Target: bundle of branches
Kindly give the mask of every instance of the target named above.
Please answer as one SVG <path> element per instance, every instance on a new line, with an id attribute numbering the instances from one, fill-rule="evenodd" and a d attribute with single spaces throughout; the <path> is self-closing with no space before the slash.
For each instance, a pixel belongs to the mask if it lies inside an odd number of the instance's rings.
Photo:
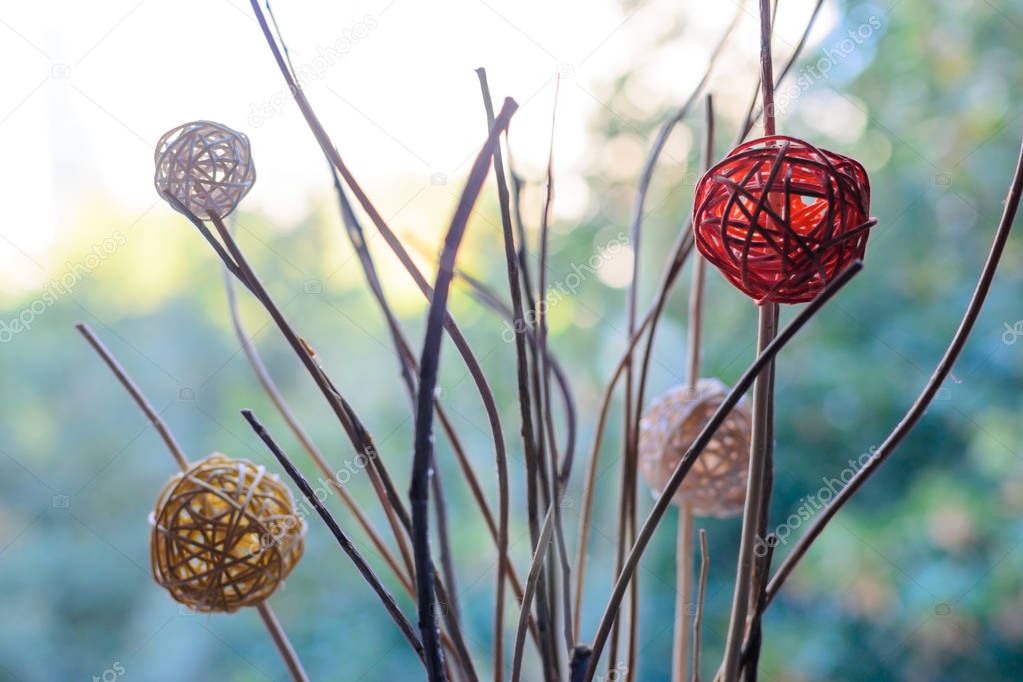
<path id="1" fill-rule="evenodd" d="M 517 104 L 507 98 L 496 112 L 484 69 L 477 70 L 488 134 L 476 156 L 444 238 L 433 282 L 429 281 L 348 168 L 303 92 L 272 14 L 251 0 L 252 9 L 280 72 L 328 163 L 342 219 L 371 294 L 387 325 L 415 424 L 409 491 L 401 493 L 356 408 L 264 287 L 225 220 L 256 178 L 244 136 L 209 121 L 189 124 L 166 135 L 159 148 L 157 186 L 162 196 L 190 220 L 224 265 L 230 313 L 239 342 L 279 415 L 371 541 L 372 550 L 418 607 L 414 626 L 333 514 L 320 501 L 294 463 L 251 410 L 242 414 L 334 535 L 421 661 L 428 680 L 481 679 L 464 631 L 445 497 L 434 445 L 436 426 L 444 434 L 497 550 L 491 669 L 494 680 L 523 679 L 528 647 L 544 680 L 592 680 L 606 667 L 609 679 L 636 679 L 639 618 L 637 564 L 673 503 L 680 509 L 673 679 L 699 679 L 704 593 L 710 563 L 702 530 L 699 580 L 693 577 L 693 516 L 743 514 L 734 597 L 718 680 L 756 680 L 765 611 L 809 548 L 835 515 L 893 453 L 922 416 L 962 349 L 988 292 L 1017 210 L 1023 177 L 1020 157 L 987 261 L 959 327 L 928 383 L 866 465 L 838 492 L 771 575 L 774 543 L 767 529 L 773 478 L 773 365 L 779 352 L 860 270 L 868 231 L 876 222 L 868 217 L 869 187 L 858 163 L 776 133 L 772 90 L 798 59 L 823 2 L 817 2 L 798 44 L 776 75 L 772 65 L 770 1 L 760 0 L 762 70 L 731 154 L 716 162 L 713 110 L 707 84 L 744 8 L 719 40 L 703 76 L 689 98 L 662 123 L 638 180 L 630 228 L 635 260 L 626 301 L 628 341 L 604 392 L 585 469 L 581 523 L 572 548 L 560 505 L 577 461 L 577 416 L 570 383 L 548 341 L 548 242 L 553 196 L 553 129 L 537 243 L 529 245 L 521 200 L 523 182 L 503 147 Z M 388 521 L 389 535 L 375 531 L 361 505 L 332 475 L 330 465 L 281 394 L 244 329 L 238 311 L 237 282 L 263 306 L 330 406 L 349 444 L 364 460 L 374 494 Z M 637 286 L 646 196 L 670 132 L 705 98 L 704 179 L 698 188 L 694 222 L 683 221 L 651 303 L 642 311 Z M 756 357 L 733 387 L 699 375 L 702 297 L 705 259 L 755 300 L 760 322 Z M 624 397 L 616 559 L 613 584 L 594 634 L 584 632 L 581 618 L 596 477 L 613 398 L 619 387 Z M 481 363 L 447 306 L 456 281 L 511 326 L 514 336 L 518 414 L 502 414 Z M 451 342 L 472 380 L 489 421 L 498 490 L 495 510 L 436 389 L 442 346 Z M 689 259 L 693 260 L 689 307 L 688 381 L 643 410 L 655 334 L 671 291 Z M 500 213 L 508 292 L 498 292 L 458 269 L 458 257 L 470 215 L 492 172 Z M 367 244 L 359 214 L 367 218 L 428 301 L 425 335 L 417 348 L 393 310 Z M 183 470 L 188 463 L 165 427 L 97 338 L 81 328 L 158 427 Z M 529 565 L 516 565 L 508 551 L 512 502 L 523 511 L 532 549 Z M 295 680 L 306 675 L 268 606 L 263 615 Z M 520 459 L 525 464 L 525 499 L 515 498 L 509 482 L 509 462 Z M 656 501 L 644 520 L 639 518 L 639 473 L 654 487 Z M 779 303 L 803 304 L 785 328 L 778 329 Z M 760 120 L 766 137 L 742 145 Z M 517 625 L 508 645 L 508 614 Z"/>

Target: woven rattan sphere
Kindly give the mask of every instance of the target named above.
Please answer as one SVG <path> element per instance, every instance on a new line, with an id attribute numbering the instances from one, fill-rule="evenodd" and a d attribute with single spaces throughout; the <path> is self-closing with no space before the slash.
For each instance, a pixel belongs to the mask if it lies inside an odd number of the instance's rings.
<path id="1" fill-rule="evenodd" d="M 753 140 L 738 147 L 702 177 L 696 188 L 693 222 L 697 248 L 731 283 L 758 302 L 797 303 L 810 300 L 837 274 L 864 255 L 869 231 L 868 219 L 870 192 L 868 177 L 862 166 L 851 158 L 817 148 L 801 140 L 780 135 Z"/>
<path id="2" fill-rule="evenodd" d="M 247 136 L 220 124 L 208 121 L 194 121 L 177 127 L 164 134 L 157 144 L 155 152 L 155 186 L 161 196 L 171 195 L 196 216 L 204 219 L 210 216 L 223 218 L 230 214 L 251 188 L 255 180 L 255 171 Z M 180 209 L 171 202 L 176 210 Z"/>
<path id="3" fill-rule="evenodd" d="M 728 394 L 729 388 L 717 378 L 700 378 L 693 392 L 687 386 L 676 386 L 654 400 L 642 419 L 640 426 L 640 468 L 649 485 L 657 492 L 662 491 L 682 457 Z M 751 421 L 748 405 L 743 398 L 733 409 L 706 448 L 697 459 L 673 498 L 676 504 L 689 503 L 696 514 L 702 516 L 729 517 L 742 512 L 746 490 Z"/>
<path id="4" fill-rule="evenodd" d="M 262 467 L 246 460 L 232 459 L 220 454 L 212 454 L 192 467 L 188 472 L 174 476 L 163 488 L 151 518 L 151 564 L 155 580 L 177 601 L 201 612 L 231 612 L 241 607 L 257 605 L 269 597 L 287 576 L 302 555 L 306 523 L 296 512 L 294 499 L 286 486 Z"/>

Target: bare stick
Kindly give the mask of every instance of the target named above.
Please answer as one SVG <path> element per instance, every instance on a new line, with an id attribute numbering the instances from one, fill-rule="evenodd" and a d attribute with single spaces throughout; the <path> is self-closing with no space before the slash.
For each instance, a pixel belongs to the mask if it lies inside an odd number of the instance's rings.
<path id="1" fill-rule="evenodd" d="M 433 588 L 433 569 L 430 553 L 428 512 L 430 465 L 433 459 L 433 396 L 437 381 L 447 302 L 456 258 L 472 208 L 485 181 L 494 150 L 499 143 L 499 135 L 507 126 L 517 106 L 512 100 L 506 99 L 484 146 L 476 158 L 446 236 L 428 314 L 420 366 L 420 380 L 416 412 L 413 463 L 409 494 L 412 518 L 412 530 L 419 612 L 419 627 L 426 655 L 427 669 L 431 682 L 444 679 L 443 656 L 438 639 Z"/>
<path id="2" fill-rule="evenodd" d="M 275 613 L 265 601 L 258 606 L 257 610 L 275 645 L 289 671 L 293 680 L 308 682 L 308 678 L 293 647 Z"/>
<path id="3" fill-rule="evenodd" d="M 560 82 L 560 75 L 556 81 L 551 121 L 551 132 L 547 166 L 547 181 L 544 206 L 541 218 L 538 263 L 539 274 L 537 316 L 537 338 L 542 390 L 539 398 L 542 402 L 550 457 L 551 503 L 553 507 L 555 544 L 561 569 L 562 620 L 567 656 L 574 650 L 575 642 L 571 612 L 571 569 L 568 557 L 561 512 L 562 497 L 571 469 L 571 460 L 567 459 L 561 466 L 555 430 L 550 386 L 551 370 L 548 351 L 548 330 L 546 310 L 546 295 L 548 268 L 547 262 L 550 218 L 554 195 L 554 183 L 553 162 L 555 126 Z"/>
<path id="4" fill-rule="evenodd" d="M 406 540 L 401 530 L 411 533 L 411 520 L 378 453 L 370 435 L 351 406 L 344 398 L 322 368 L 315 353 L 306 341 L 299 337 L 260 281 L 222 220 L 214 215 L 209 216 L 246 285 L 267 311 L 302 362 L 339 420 L 353 446 L 368 461 L 367 472 L 388 518 L 400 548 Z M 450 634 L 466 673 L 473 680 L 476 676 L 457 619 L 448 618 L 447 623 Z M 449 602 L 442 582 L 437 580 L 433 586 L 445 603 Z M 203 222 L 185 208 L 184 214 L 195 224 Z"/>
<path id="5" fill-rule="evenodd" d="M 964 347 L 987 297 L 1015 219 L 1023 190 L 1023 146 L 1020 153 L 991 248 L 963 317 L 943 356 L 920 394 L 903 417 L 869 460 L 838 493 L 835 497 L 815 519 L 782 563 L 767 588 L 766 600 L 769 604 L 810 547 L 837 513 L 895 451 L 920 420 L 935 397 Z"/>
<path id="6" fill-rule="evenodd" d="M 689 502 L 679 506 L 679 536 L 676 544 L 677 582 L 673 666 L 673 682 L 684 682 L 688 663 L 689 625 L 689 603 L 692 593 L 693 545 L 693 511 Z M 688 311 L 688 341 L 687 345 L 688 387 L 690 395 L 694 397 L 700 373 L 700 365 L 705 259 L 697 252 L 693 258 L 693 264 Z M 713 162 L 714 119 L 712 96 L 706 96 L 703 160 L 703 171 L 707 171 Z M 644 363 L 644 378 L 654 335 L 652 330 Z"/>
<path id="7" fill-rule="evenodd" d="M 386 589 L 368 564 L 347 537 L 334 518 L 318 498 L 308 482 L 276 443 L 250 410 L 245 409 L 240 412 L 256 434 L 265 444 L 303 494 L 307 501 L 314 507 L 337 541 L 339 545 L 381 601 L 384 607 L 406 639 L 414 649 L 418 657 L 425 662 L 424 649 L 411 624 L 401 611 L 393 597 Z"/>
<path id="8" fill-rule="evenodd" d="M 112 372 L 159 434 L 171 455 L 182 471 L 187 471 L 190 465 L 187 457 L 166 424 L 135 383 L 105 345 L 85 323 L 76 323 L 75 328 L 92 347 Z"/>
<path id="9" fill-rule="evenodd" d="M 105 345 L 86 323 L 77 323 L 75 327 L 105 363 L 156 429 L 182 472 L 187 472 L 190 467 L 189 461 L 168 427 L 135 383 Z M 308 682 L 308 677 L 300 661 L 283 628 L 269 604 L 264 601 L 256 607 L 280 655 L 294 682 Z"/>
<path id="10" fill-rule="evenodd" d="M 672 678 L 673 682 L 684 682 L 686 678 L 689 638 L 688 628 L 689 614 L 689 602 L 692 592 L 692 569 L 694 540 L 693 535 L 694 520 L 691 504 L 685 503 L 679 507 L 678 532 L 676 542 L 676 588 Z"/>
<path id="11" fill-rule="evenodd" d="M 527 576 L 526 588 L 520 611 L 520 614 L 513 653 L 512 682 L 517 682 L 520 678 L 523 649 L 526 628 L 527 616 L 530 610 L 532 599 L 536 591 L 537 585 L 552 535 L 552 509 L 549 507 L 542 526 L 538 543 L 533 556 Z"/>
<path id="12" fill-rule="evenodd" d="M 736 682 L 738 675 L 739 657 L 750 607 L 755 544 L 764 510 L 768 503 L 773 442 L 773 379 L 774 367 L 772 362 L 754 384 L 752 400 L 752 416 L 750 456 L 742 530 L 732 607 L 722 666 L 724 682 Z M 775 135 L 774 84 L 771 51 L 771 27 L 770 0 L 760 0 L 761 36 L 761 56 L 765 136 Z M 778 307 L 777 303 L 765 303 L 758 308 L 758 354 L 770 344 L 776 333 Z"/>
<path id="13" fill-rule="evenodd" d="M 622 574 L 617 580 L 605 609 L 592 646 L 593 655 L 585 678 L 587 682 L 593 679 L 615 615 L 634 572 L 656 528 L 671 504 L 674 495 L 698 457 L 703 451 L 729 413 L 763 370 L 800 329 L 856 274 L 862 269 L 862 262 L 856 261 L 829 282 L 824 288 L 776 337 L 742 375 L 681 459 L 644 522 L 630 551 Z"/>
<path id="14" fill-rule="evenodd" d="M 823 4 L 824 0 L 817 0 L 799 41 L 775 80 L 778 84 L 787 76 L 804 49 L 810 33 L 815 23 Z M 758 80 L 742 126 L 740 126 L 736 141 L 736 146 L 749 134 L 758 118 L 762 115 L 763 109 L 756 106 L 759 93 L 761 89 L 762 81 Z M 775 12 L 779 3 L 775 2 Z"/>
<path id="15" fill-rule="evenodd" d="M 258 381 L 293 434 L 309 455 L 317 469 L 333 490 L 337 492 L 345 506 L 349 510 L 406 592 L 415 600 L 415 590 L 410 577 L 406 575 L 358 503 L 336 477 L 336 473 L 331 471 L 325 457 L 313 441 L 278 389 L 251 339 L 247 335 L 241 320 L 234 283 L 229 272 L 225 271 L 225 280 L 229 312 L 235 333 Z M 445 636 L 444 644 L 457 658 L 460 654 L 449 636 Z"/>
<path id="16" fill-rule="evenodd" d="M 528 382 L 528 366 L 525 333 L 526 326 L 522 302 L 520 277 L 514 242 L 509 193 L 499 144 L 494 148 L 493 163 L 498 192 L 507 273 L 512 304 L 512 326 L 515 340 L 519 406 L 521 422 L 521 434 L 525 458 L 535 460 L 534 439 Z M 504 592 L 504 571 L 508 553 L 509 496 L 507 462 L 503 457 L 498 463 L 499 497 L 498 544 L 499 564 L 494 621 L 494 649 L 493 654 L 495 682 L 501 682 L 504 674 L 503 634 Z M 492 100 L 488 85 L 485 69 L 479 68 L 476 72 L 480 82 L 488 126 L 492 127 L 495 122 Z M 527 607 L 523 612 L 530 613 Z"/>
<path id="17" fill-rule="evenodd" d="M 702 646 L 702 626 L 707 580 L 709 569 L 709 552 L 707 546 L 707 537 L 706 532 L 702 527 L 699 531 L 700 555 L 700 569 L 696 608 L 693 624 L 693 651 L 692 682 L 700 682 L 700 662 Z"/>

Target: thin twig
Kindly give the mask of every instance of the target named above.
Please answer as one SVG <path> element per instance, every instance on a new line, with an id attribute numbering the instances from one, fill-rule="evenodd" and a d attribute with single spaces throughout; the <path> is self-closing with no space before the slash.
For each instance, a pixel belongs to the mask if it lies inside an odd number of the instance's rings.
<path id="1" fill-rule="evenodd" d="M 702 625 L 710 558 L 707 543 L 707 533 L 702 527 L 699 531 L 700 557 L 700 569 L 695 616 L 693 622 L 693 651 L 692 682 L 700 682 L 700 662 L 702 646 Z"/>
<path id="2" fill-rule="evenodd" d="M 731 613 L 722 666 L 724 682 L 735 682 L 738 676 L 741 647 L 751 607 L 751 595 L 759 592 L 753 587 L 754 551 L 759 527 L 766 522 L 764 511 L 769 503 L 773 444 L 773 384 L 774 366 L 771 362 L 754 384 L 752 400 L 752 418 L 750 454 L 742 529 Z M 762 91 L 765 136 L 775 135 L 774 82 L 771 49 L 772 26 L 770 0 L 760 0 Z M 758 354 L 770 344 L 776 334 L 778 315 L 778 303 L 766 303 L 758 307 Z M 769 192 L 765 189 L 760 203 Z"/>
<path id="3" fill-rule="evenodd" d="M 538 257 L 538 271 L 539 275 L 538 294 L 540 303 L 537 307 L 537 337 L 542 389 L 540 397 L 543 407 L 547 437 L 550 466 L 555 533 L 555 545 L 561 570 L 562 621 L 567 655 L 571 654 L 575 646 L 575 636 L 571 616 L 571 572 L 564 532 L 561 509 L 563 495 L 571 469 L 571 460 L 560 461 L 554 422 L 551 394 L 551 369 L 548 350 L 548 331 L 546 298 L 548 267 L 549 227 L 554 196 L 554 175 L 553 168 L 554 138 L 560 82 L 560 75 L 556 80 L 551 120 L 551 131 L 547 165 L 547 180 L 544 206 L 541 217 Z"/>
<path id="4" fill-rule="evenodd" d="M 753 603 L 749 620 L 748 631 L 740 660 L 740 672 L 743 676 L 744 682 L 757 682 L 759 670 L 759 661 L 762 642 L 762 617 L 766 599 L 766 589 L 767 581 L 763 580 L 758 586 L 756 593 L 752 595 Z M 767 536 L 764 542 L 766 550 L 755 558 L 755 572 L 764 575 L 768 574 L 774 550 L 777 544 L 777 537 L 772 533 Z"/>
<path id="5" fill-rule="evenodd" d="M 75 327 L 105 363 L 159 434 L 171 455 L 182 471 L 187 471 L 190 465 L 187 457 L 167 425 L 144 395 L 141 390 L 105 345 L 86 323 L 77 323 Z"/>
<path id="6" fill-rule="evenodd" d="M 274 612 L 267 603 L 263 602 L 257 606 L 257 612 L 271 636 L 275 646 L 285 663 L 293 680 L 304 682 L 308 682 L 308 676 L 304 670 L 291 642 L 287 637 L 282 625 Z"/>
<path id="7" fill-rule="evenodd" d="M 413 460 L 409 494 L 411 506 L 413 546 L 416 574 L 420 630 L 426 655 L 427 669 L 431 682 L 444 679 L 443 656 L 439 643 L 435 609 L 435 596 L 432 588 L 433 572 L 430 550 L 428 511 L 430 466 L 433 459 L 433 396 L 437 381 L 447 304 L 455 261 L 472 209 L 485 181 L 494 151 L 517 106 L 512 100 L 506 99 L 485 144 L 476 158 L 446 236 L 428 314 L 420 365 L 420 381 L 417 402 Z"/>
<path id="8" fill-rule="evenodd" d="M 105 363 L 159 433 L 170 453 L 182 472 L 187 472 L 190 467 L 189 461 L 168 427 L 145 396 L 106 346 L 86 323 L 79 323 L 74 326 Z M 267 602 L 262 602 L 256 607 L 283 662 L 294 682 L 308 682 L 308 677 L 283 627 Z"/>
<path id="9" fill-rule="evenodd" d="M 776 79 L 776 83 L 780 83 L 788 74 L 802 53 L 823 4 L 824 0 L 817 0 L 801 36 L 800 39 Z M 751 131 L 755 123 L 759 119 L 763 112 L 762 108 L 757 108 L 758 96 L 761 90 L 762 82 L 759 77 L 743 123 L 739 129 L 735 145 L 740 144 Z M 778 2 L 775 2 L 775 12 L 777 12 Z"/>
<path id="10" fill-rule="evenodd" d="M 521 606 L 513 653 L 513 660 L 511 680 L 517 682 L 520 678 L 523 649 L 526 628 L 527 616 L 531 608 L 531 604 L 543 566 L 552 535 L 552 511 L 549 507 L 542 525 L 538 543 L 533 555 L 527 577 L 525 594 Z"/>
<path id="11" fill-rule="evenodd" d="M 327 375 L 309 344 L 296 333 L 261 283 L 228 229 L 219 216 L 209 216 L 237 269 L 241 280 L 268 312 L 321 391 L 355 449 L 369 462 L 366 469 L 400 546 L 406 541 L 402 531 L 411 534 L 411 520 L 383 462 L 379 456 L 371 437 L 358 416 Z M 448 618 L 447 623 L 452 641 L 457 650 L 465 672 L 472 681 L 477 678 L 457 620 Z M 449 603 L 442 581 L 437 580 L 433 586 L 444 603 Z M 185 209 L 185 213 L 193 223 L 199 219 Z"/>
<path id="12" fill-rule="evenodd" d="M 355 251 L 368 286 L 383 314 L 391 336 L 401 375 L 414 414 L 416 400 L 418 369 L 409 344 L 387 299 L 377 274 L 374 262 L 365 242 L 364 235 L 334 167 L 329 165 L 335 191 L 337 195 L 344 226 Z M 447 520 L 447 507 L 441 472 L 438 465 L 434 462 L 434 475 L 431 479 L 435 501 L 435 509 L 445 590 L 451 601 L 443 606 L 445 618 L 460 623 L 460 607 L 458 599 L 458 590 Z M 462 444 L 450 421 L 444 416 L 439 419 L 446 434 L 472 488 L 476 478 L 467 464 Z M 438 413 L 442 410 L 436 397 Z"/>
<path id="13" fill-rule="evenodd" d="M 687 501 L 679 506 L 678 521 L 678 529 L 676 541 L 676 592 L 673 637 L 672 682 L 685 682 L 688 659 L 689 636 L 688 629 L 690 600 L 692 592 L 692 569 L 694 540 L 693 536 L 694 522 L 692 506 Z"/>
<path id="14" fill-rule="evenodd" d="M 401 611 L 393 597 L 387 590 L 357 549 L 350 541 L 331 514 L 321 502 L 307 481 L 277 444 L 250 410 L 245 409 L 240 412 L 256 434 L 261 439 L 302 493 L 308 502 L 313 506 L 335 538 L 343 551 L 350 559 L 362 576 L 377 595 L 386 610 L 421 660 L 425 662 L 424 648 L 411 624 Z"/>
<path id="15" fill-rule="evenodd" d="M 693 549 L 693 511 L 690 503 L 682 503 L 679 508 L 679 535 L 675 550 L 677 565 L 677 587 L 674 637 L 673 682 L 684 682 L 688 663 L 689 627 L 689 601 L 692 591 Z M 687 376 L 689 395 L 694 398 L 700 373 L 700 366 L 705 259 L 697 252 L 693 258 L 690 293 L 688 305 Z M 708 94 L 705 100 L 705 118 L 702 171 L 707 172 L 713 162 L 714 117 L 712 96 Z M 655 331 L 652 326 L 643 365 L 643 380 L 645 381 Z M 644 395 L 641 382 L 640 399 Z"/>
<path id="16" fill-rule="evenodd" d="M 605 609 L 592 646 L 594 654 L 587 672 L 586 682 L 592 680 L 602 652 L 610 631 L 612 622 L 638 563 L 660 521 L 671 504 L 674 495 L 693 465 L 724 420 L 763 369 L 805 324 L 846 284 L 862 269 L 862 262 L 856 261 L 829 282 L 824 288 L 772 341 L 742 375 L 681 459 L 661 492 L 637 536 L 637 540 L 630 550 L 622 575 L 618 578 Z"/>
<path id="17" fill-rule="evenodd" d="M 518 388 L 518 399 L 521 422 L 521 434 L 525 460 L 535 460 L 534 439 L 528 383 L 528 366 L 526 353 L 525 320 L 521 296 L 520 279 L 514 241 L 509 192 L 502 160 L 501 147 L 496 145 L 493 156 L 493 164 L 498 192 L 507 274 L 512 303 L 512 327 L 515 341 Z M 508 554 L 509 497 L 507 460 L 503 458 L 498 461 L 499 496 L 498 545 L 499 565 L 494 618 L 494 649 L 493 653 L 495 682 L 501 682 L 504 674 L 503 634 L 504 608 L 504 572 Z M 495 120 L 493 105 L 485 70 L 479 67 L 476 71 L 481 87 L 488 127 L 493 127 Z"/>

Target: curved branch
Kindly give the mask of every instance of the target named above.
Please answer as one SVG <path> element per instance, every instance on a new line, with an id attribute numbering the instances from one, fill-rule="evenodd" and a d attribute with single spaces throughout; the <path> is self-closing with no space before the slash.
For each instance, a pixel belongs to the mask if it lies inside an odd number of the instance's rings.
<path id="1" fill-rule="evenodd" d="M 813 522 L 781 565 L 767 587 L 766 604 L 770 602 L 809 548 L 837 513 L 891 455 L 917 424 L 930 405 L 964 347 L 986 299 L 1014 222 L 1023 190 L 1023 145 L 1020 154 L 1005 202 L 1003 211 L 991 248 L 963 317 L 944 354 L 924 388 L 907 412 L 869 460 L 842 489 Z"/>

